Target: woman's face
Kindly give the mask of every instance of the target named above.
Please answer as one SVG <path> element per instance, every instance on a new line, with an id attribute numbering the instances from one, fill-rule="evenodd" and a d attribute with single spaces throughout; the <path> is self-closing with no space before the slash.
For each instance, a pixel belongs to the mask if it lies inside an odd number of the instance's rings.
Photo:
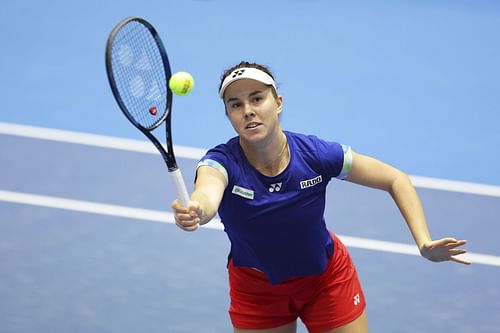
<path id="1" fill-rule="evenodd" d="M 278 115 L 282 112 L 282 96 L 275 97 L 272 88 L 258 81 L 250 79 L 242 79 L 232 83 L 225 91 L 224 100 L 227 115 L 233 127 L 240 137 L 240 139 L 249 142 L 257 142 L 267 139 L 271 139 L 280 129 L 279 119 Z"/>

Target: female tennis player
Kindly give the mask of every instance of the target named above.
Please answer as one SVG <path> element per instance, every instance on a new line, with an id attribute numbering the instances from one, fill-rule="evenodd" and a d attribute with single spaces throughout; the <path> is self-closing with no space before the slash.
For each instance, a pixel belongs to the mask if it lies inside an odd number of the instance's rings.
<path id="1" fill-rule="evenodd" d="M 227 116 L 238 136 L 208 151 L 197 165 L 195 188 L 186 207 L 177 200 L 172 203 L 177 225 L 183 230 L 192 231 L 211 220 L 218 212 L 231 244 L 228 266 L 230 291 L 230 316 L 235 332 L 266 332 L 287 333 L 296 332 L 296 321 L 299 317 L 310 332 L 368 332 L 364 295 L 356 271 L 346 247 L 326 226 L 324 216 L 326 186 L 333 177 L 389 192 L 400 210 L 419 249 L 422 256 L 432 261 L 452 261 L 464 264 L 470 263 L 466 258 L 456 256 L 465 253 L 465 240 L 446 238 L 433 241 L 428 230 L 421 202 L 407 175 L 399 170 L 375 159 L 355 152 L 348 146 L 311 136 L 282 130 L 280 123 L 280 115 L 283 109 L 283 97 L 279 95 L 272 73 L 263 65 L 242 62 L 223 73 L 219 93 L 225 106 Z"/>

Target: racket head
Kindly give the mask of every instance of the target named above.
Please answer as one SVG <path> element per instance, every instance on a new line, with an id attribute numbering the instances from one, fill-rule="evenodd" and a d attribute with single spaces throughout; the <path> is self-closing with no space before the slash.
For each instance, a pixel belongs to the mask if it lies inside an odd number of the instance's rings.
<path id="1" fill-rule="evenodd" d="M 147 21 L 138 17 L 128 17 L 117 24 L 108 37 L 106 48 L 106 67 L 108 79 L 114 96 L 122 111 L 132 124 L 145 133 L 154 130 L 170 115 L 172 104 L 172 93 L 168 86 L 171 75 L 171 68 L 165 48 L 155 28 Z"/>

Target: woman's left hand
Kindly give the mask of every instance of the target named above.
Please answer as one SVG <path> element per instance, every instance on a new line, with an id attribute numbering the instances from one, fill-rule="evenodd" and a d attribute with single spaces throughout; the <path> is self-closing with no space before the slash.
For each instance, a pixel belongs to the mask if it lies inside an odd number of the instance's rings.
<path id="1" fill-rule="evenodd" d="M 420 252 L 422 256 L 431 261 L 435 262 L 446 261 L 450 260 L 459 263 L 468 265 L 472 262 L 466 258 L 458 257 L 457 256 L 467 253 L 466 249 L 460 247 L 464 246 L 468 242 L 465 240 L 457 240 L 451 237 L 447 237 L 439 240 L 427 242 L 420 248 Z"/>

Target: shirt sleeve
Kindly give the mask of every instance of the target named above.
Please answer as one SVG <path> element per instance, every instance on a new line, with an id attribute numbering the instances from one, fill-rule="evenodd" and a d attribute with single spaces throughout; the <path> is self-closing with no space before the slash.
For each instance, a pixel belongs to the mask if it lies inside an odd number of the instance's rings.
<path id="1" fill-rule="evenodd" d="M 227 182 L 229 181 L 229 175 L 228 170 L 230 165 L 230 161 L 226 153 L 220 147 L 216 147 L 216 148 L 209 150 L 205 156 L 201 159 L 197 165 L 196 170 L 202 166 L 208 166 L 213 168 L 220 172 L 223 175 Z"/>
<path id="2" fill-rule="evenodd" d="M 197 171 L 199 167 L 204 166 L 209 166 L 215 169 L 221 173 L 228 182 L 228 174 L 226 168 L 220 163 L 217 160 L 206 157 L 201 160 L 200 161 L 197 165 L 196 169 Z"/>
<path id="3" fill-rule="evenodd" d="M 343 163 L 341 171 L 337 177 L 338 178 L 343 180 L 346 179 L 350 172 L 352 168 L 352 150 L 350 146 L 347 146 L 342 144 L 343 156 Z"/>
<path id="4" fill-rule="evenodd" d="M 347 178 L 352 168 L 352 150 L 350 146 L 345 145 L 334 142 L 330 142 L 321 140 L 318 140 L 317 143 L 318 154 L 324 168 L 326 172 L 329 176 L 344 180 Z"/>

